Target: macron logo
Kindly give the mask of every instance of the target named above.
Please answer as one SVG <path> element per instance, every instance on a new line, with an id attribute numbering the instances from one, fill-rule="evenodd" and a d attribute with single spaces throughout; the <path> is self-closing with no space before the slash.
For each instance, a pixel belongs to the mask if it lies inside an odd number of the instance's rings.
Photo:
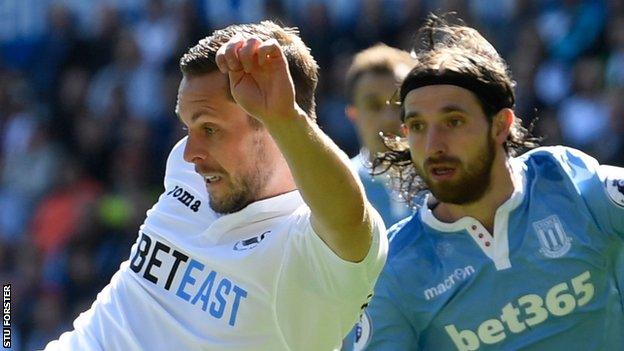
<path id="1" fill-rule="evenodd" d="M 457 268 L 449 276 L 440 283 L 433 287 L 424 290 L 425 299 L 429 300 L 443 294 L 448 291 L 456 284 L 466 279 L 475 273 L 475 269 L 470 265 L 461 268 Z"/>

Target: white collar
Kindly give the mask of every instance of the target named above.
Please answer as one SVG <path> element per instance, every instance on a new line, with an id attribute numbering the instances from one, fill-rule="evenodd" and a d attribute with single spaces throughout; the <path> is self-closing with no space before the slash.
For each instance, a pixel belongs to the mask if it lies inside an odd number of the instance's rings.
<path id="1" fill-rule="evenodd" d="M 222 235 L 226 235 L 230 231 L 237 228 L 246 226 L 253 223 L 273 218 L 291 214 L 301 206 L 306 204 L 297 189 L 289 192 L 269 198 L 257 201 L 250 204 L 238 212 L 222 215 L 213 222 L 203 234 L 212 243 L 218 242 Z"/>
<path id="2" fill-rule="evenodd" d="M 466 230 L 482 250 L 494 263 L 498 270 L 505 269 L 511 267 L 509 259 L 508 232 L 508 222 L 510 213 L 520 205 L 525 197 L 526 181 L 526 165 L 521 161 L 515 158 L 510 160 L 511 169 L 514 180 L 514 190 L 510 197 L 496 210 L 494 221 L 494 235 L 490 234 L 479 221 L 474 218 L 469 216 L 463 217 L 452 223 L 446 223 L 439 220 L 435 217 L 428 205 L 429 201 L 433 199 L 430 193 L 426 195 L 424 201 L 424 205 L 420 208 L 419 213 L 421 221 L 428 226 L 440 232 L 448 233 Z"/>
<path id="3" fill-rule="evenodd" d="M 427 193 L 424 198 L 423 205 L 419 210 L 421 220 L 426 224 L 437 231 L 446 232 L 455 232 L 464 229 L 472 224 L 476 219 L 469 216 L 463 217 L 452 223 L 442 222 L 434 216 L 432 211 L 428 205 L 436 200 L 431 193 Z M 526 183 L 526 165 L 522 162 L 515 158 L 511 158 L 509 162 L 511 166 L 514 179 L 514 190 L 510 197 L 496 210 L 496 215 L 502 212 L 511 212 L 521 204 L 524 198 Z"/>
<path id="4" fill-rule="evenodd" d="M 371 163 L 369 158 L 370 156 L 370 151 L 363 147 L 359 150 L 359 153 L 352 158 L 352 160 L 358 170 L 363 169 L 370 169 L 372 164 Z"/>

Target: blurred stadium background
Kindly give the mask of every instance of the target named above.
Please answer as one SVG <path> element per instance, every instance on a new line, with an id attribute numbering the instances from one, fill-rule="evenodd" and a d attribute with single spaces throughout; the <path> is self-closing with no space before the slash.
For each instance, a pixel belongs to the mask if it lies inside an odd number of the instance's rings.
<path id="1" fill-rule="evenodd" d="M 32 350 L 43 347 L 45 343 L 71 327 L 71 321 L 88 306 L 127 256 L 147 210 L 161 193 L 166 153 L 184 133 L 173 112 L 179 79 L 178 60 L 184 50 L 215 29 L 234 23 L 272 19 L 286 25 L 297 26 L 322 68 L 317 100 L 319 124 L 350 156 L 356 153 L 359 146 L 353 130 L 344 114 L 343 78 L 352 54 L 378 41 L 409 50 L 412 36 L 428 12 L 453 10 L 469 24 L 478 27 L 508 61 L 517 84 L 517 113 L 527 123 L 539 116 L 535 134 L 545 137 L 543 144 L 565 144 L 582 149 L 605 163 L 624 166 L 624 0 L 541 0 L 361 0 L 1 0 L 0 9 L 0 273 L 3 282 L 13 284 L 13 350 Z"/>

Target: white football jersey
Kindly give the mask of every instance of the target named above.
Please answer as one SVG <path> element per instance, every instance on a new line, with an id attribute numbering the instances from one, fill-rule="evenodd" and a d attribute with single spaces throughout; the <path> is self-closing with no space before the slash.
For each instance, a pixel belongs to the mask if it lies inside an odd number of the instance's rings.
<path id="1" fill-rule="evenodd" d="M 329 350 L 336 348 L 358 318 L 361 307 L 367 303 L 387 253 L 387 241 L 382 220 L 376 213 L 372 245 L 366 258 L 360 263 L 347 262 L 336 256 L 314 232 L 310 224 L 310 210 L 296 191 L 253 203 L 237 213 L 219 216 L 210 209 L 203 179 L 182 157 L 186 139 L 182 139 L 173 149 L 168 159 L 165 180 L 165 191 L 148 214 L 128 259 L 100 293 L 91 308 L 74 321 L 74 330 L 65 333 L 47 345 L 46 350 Z"/>

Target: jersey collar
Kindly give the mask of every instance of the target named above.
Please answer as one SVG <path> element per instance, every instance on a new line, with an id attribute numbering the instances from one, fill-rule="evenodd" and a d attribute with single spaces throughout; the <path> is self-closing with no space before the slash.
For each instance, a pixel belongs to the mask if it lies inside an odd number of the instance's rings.
<path id="1" fill-rule="evenodd" d="M 474 240 L 481 249 L 494 263 L 498 270 L 505 269 L 511 267 L 509 259 L 508 232 L 508 225 L 510 213 L 520 205 L 525 197 L 526 181 L 526 165 L 520 160 L 514 158 L 509 161 L 514 179 L 514 190 L 512 194 L 496 211 L 494 221 L 494 231 L 493 235 L 487 231 L 479 221 L 472 217 L 467 216 L 451 223 L 442 222 L 435 217 L 429 207 L 430 202 L 435 201 L 431 194 L 427 194 L 424 200 L 424 204 L 419 211 L 421 221 L 426 225 L 439 232 L 446 233 L 456 233 L 465 230 Z"/>
<path id="2" fill-rule="evenodd" d="M 203 234 L 213 243 L 218 242 L 220 238 L 228 232 L 235 229 L 247 226 L 251 224 L 273 218 L 291 214 L 297 209 L 305 204 L 298 190 L 294 190 L 280 195 L 254 202 L 238 212 L 223 215 L 216 219 Z"/>
<path id="3" fill-rule="evenodd" d="M 429 206 L 437 201 L 431 193 L 427 193 L 424 198 L 422 207 L 420 208 L 419 213 L 422 222 L 434 229 L 441 232 L 456 232 L 464 229 L 473 223 L 471 222 L 477 220 L 469 216 L 463 217 L 454 222 L 449 223 L 438 220 L 433 214 Z M 526 184 L 526 165 L 514 157 L 509 162 L 511 166 L 514 179 L 514 190 L 510 197 L 497 209 L 495 217 L 504 212 L 508 213 L 515 209 L 522 203 L 524 196 Z"/>

